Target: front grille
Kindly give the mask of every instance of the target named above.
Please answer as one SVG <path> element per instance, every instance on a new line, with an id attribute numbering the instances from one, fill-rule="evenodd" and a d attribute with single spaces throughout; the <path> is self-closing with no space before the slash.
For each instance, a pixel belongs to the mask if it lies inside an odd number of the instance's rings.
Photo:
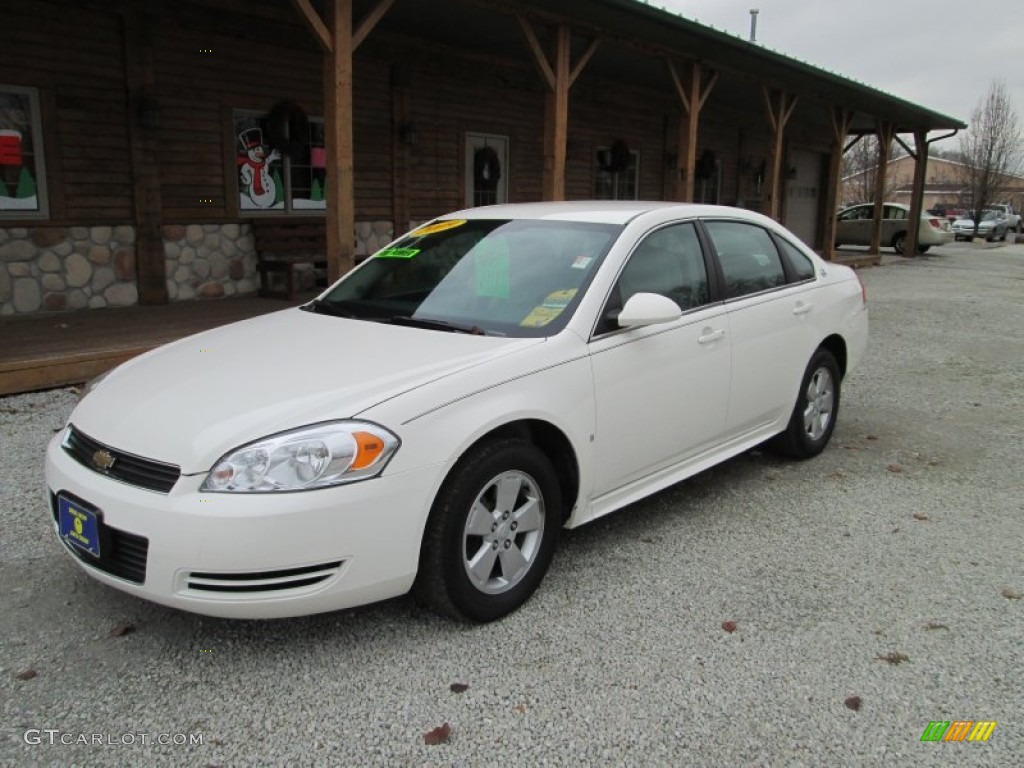
<path id="1" fill-rule="evenodd" d="M 187 584 L 189 589 L 207 592 L 236 593 L 261 593 L 294 590 L 324 582 L 332 578 L 340 571 L 343 561 L 327 563 L 281 570 L 240 573 L 227 573 L 193 572 L 188 575 Z"/>
<path id="2" fill-rule="evenodd" d="M 62 444 L 64 450 L 80 464 L 95 472 L 134 486 L 166 494 L 170 491 L 180 476 L 180 467 L 144 458 L 109 447 L 95 440 L 71 425 L 68 429 Z M 94 457 L 101 452 L 106 452 L 114 462 L 105 468 L 95 462 Z"/>
<path id="3" fill-rule="evenodd" d="M 99 520 L 98 527 L 101 557 L 97 558 L 60 538 L 66 549 L 79 560 L 110 575 L 138 584 L 145 582 L 148 553 L 148 539 L 110 526 Z M 58 507 L 56 495 L 51 493 L 51 509 L 54 520 L 58 521 Z"/>

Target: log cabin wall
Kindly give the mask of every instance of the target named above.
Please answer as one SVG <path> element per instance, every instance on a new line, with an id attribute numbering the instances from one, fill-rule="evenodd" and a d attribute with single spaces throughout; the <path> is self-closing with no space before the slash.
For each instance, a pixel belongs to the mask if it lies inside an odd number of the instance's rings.
<path id="1" fill-rule="evenodd" d="M 292 3 L 273 0 L 0 0 L 0 99 L 5 86 L 34 94 L 45 166 L 37 193 L 46 208 L 36 214 L 12 212 L 0 188 L 0 315 L 232 295 L 256 290 L 254 245 L 248 223 L 257 215 L 282 215 L 244 201 L 239 179 L 244 148 L 239 115 L 259 115 L 288 100 L 315 121 L 323 112 L 323 53 Z M 424 29 L 425 7 L 397 4 L 354 54 L 355 253 L 371 253 L 416 222 L 480 201 L 473 197 L 473 141 L 494 141 L 504 150 L 501 193 L 512 203 L 543 197 L 546 85 L 519 30 L 515 13 L 532 13 L 531 25 L 547 48 L 554 40 L 548 7 L 471 0 L 448 9 L 442 25 Z M 665 200 L 675 194 L 681 105 L 655 47 L 607 29 L 608 34 L 569 91 L 565 194 L 570 200 L 612 196 Z M 762 209 L 765 202 L 764 166 L 773 142 L 756 72 L 723 74 L 700 114 L 696 157 L 703 160 L 694 193 L 705 201 Z M 828 153 L 825 105 L 808 99 L 797 106 L 782 152 L 802 152 L 802 168 L 814 168 L 806 153 Z M 312 180 L 299 207 L 297 194 L 287 198 L 304 216 L 322 215 Z M 578 61 L 596 32 L 582 20 L 575 32 L 573 62 Z M 628 168 L 611 169 L 609 151 L 629 152 Z M 316 165 L 309 150 L 300 177 L 316 179 Z M 812 174 L 794 187 L 806 198 L 817 182 Z M 434 39 L 444 30 L 464 33 L 447 43 Z M 11 120 L 0 100 L 0 131 Z M 292 174 L 273 186 L 295 186 Z M 488 39 L 504 43 L 500 51 L 490 50 Z"/>

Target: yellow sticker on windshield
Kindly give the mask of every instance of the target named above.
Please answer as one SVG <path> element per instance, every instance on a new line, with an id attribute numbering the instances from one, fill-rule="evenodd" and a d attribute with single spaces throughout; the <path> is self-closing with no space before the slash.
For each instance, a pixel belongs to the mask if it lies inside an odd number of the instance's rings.
<path id="1" fill-rule="evenodd" d="M 557 307 L 537 306 L 520 322 L 520 327 L 541 327 L 546 325 L 559 316 L 565 307 Z"/>
<path id="2" fill-rule="evenodd" d="M 431 224 L 425 225 L 409 233 L 413 236 L 424 236 L 456 228 L 465 224 L 467 220 L 443 220 Z"/>
<path id="3" fill-rule="evenodd" d="M 577 289 L 567 289 L 553 292 L 547 295 L 542 303 L 542 307 L 563 309 L 571 302 L 577 292 Z"/>

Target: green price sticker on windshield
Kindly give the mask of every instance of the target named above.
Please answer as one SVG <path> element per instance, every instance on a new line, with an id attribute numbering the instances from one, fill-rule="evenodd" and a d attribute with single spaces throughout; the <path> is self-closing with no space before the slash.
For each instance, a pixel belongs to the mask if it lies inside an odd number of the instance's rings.
<path id="1" fill-rule="evenodd" d="M 386 258 L 411 259 L 419 253 L 421 249 L 413 248 L 409 248 L 395 247 L 382 250 L 375 254 L 375 258 Z"/>

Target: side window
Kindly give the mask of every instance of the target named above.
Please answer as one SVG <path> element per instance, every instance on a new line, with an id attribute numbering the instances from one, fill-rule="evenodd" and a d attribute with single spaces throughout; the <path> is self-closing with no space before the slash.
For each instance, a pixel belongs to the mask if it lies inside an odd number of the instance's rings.
<path id="1" fill-rule="evenodd" d="M 782 238 L 777 238 L 777 242 L 796 275 L 796 280 L 799 281 L 811 279 L 815 277 L 815 268 L 810 258 L 797 248 Z"/>
<path id="2" fill-rule="evenodd" d="M 650 234 L 637 246 L 623 270 L 613 291 L 604 315 L 606 321 L 615 315 L 634 294 L 643 292 L 660 294 L 676 302 L 683 311 L 706 304 L 710 298 L 709 284 L 700 244 L 693 223 L 669 225 Z M 600 333 L 615 329 L 614 323 L 598 329 Z"/>
<path id="3" fill-rule="evenodd" d="M 883 217 L 886 219 L 893 219 L 895 220 L 907 218 L 907 210 L 893 206 L 885 206 Z"/>
<path id="4" fill-rule="evenodd" d="M 770 289 L 786 284 L 785 275 L 780 256 L 768 232 L 758 226 L 739 222 L 711 221 L 704 225 L 715 248 L 725 281 L 727 298 L 734 298 Z"/>

